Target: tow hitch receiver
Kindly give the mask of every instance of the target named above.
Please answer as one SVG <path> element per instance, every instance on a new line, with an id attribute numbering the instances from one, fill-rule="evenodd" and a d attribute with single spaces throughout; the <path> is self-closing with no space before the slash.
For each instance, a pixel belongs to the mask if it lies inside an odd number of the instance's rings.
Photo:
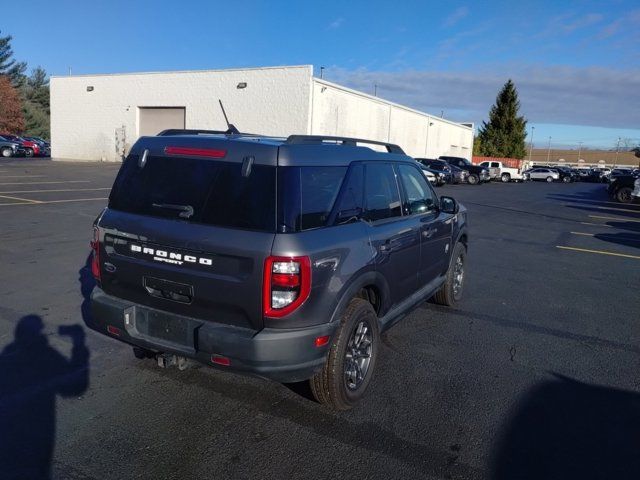
<path id="1" fill-rule="evenodd" d="M 170 367 L 176 365 L 180 371 L 185 370 L 196 365 L 194 364 L 196 363 L 185 357 L 164 353 L 160 353 L 156 355 L 156 359 L 159 367 L 164 368 Z"/>

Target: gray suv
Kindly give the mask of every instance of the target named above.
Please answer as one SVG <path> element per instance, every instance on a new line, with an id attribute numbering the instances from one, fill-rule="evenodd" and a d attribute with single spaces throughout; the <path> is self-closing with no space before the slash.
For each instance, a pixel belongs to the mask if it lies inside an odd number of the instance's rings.
<path id="1" fill-rule="evenodd" d="M 274 138 L 226 132 L 168 131 L 157 136 L 139 138 L 121 167 L 111 191 L 108 206 L 95 221 L 91 269 L 98 285 L 93 289 L 88 325 L 95 330 L 129 344 L 138 358 L 155 357 L 161 366 L 175 364 L 182 368 L 194 360 L 214 367 L 261 376 L 281 382 L 308 381 L 317 401 L 337 409 L 348 409 L 361 398 L 371 380 L 380 347 L 380 335 L 418 304 L 432 298 L 438 304 L 453 305 L 462 295 L 467 244 L 466 211 L 452 197 L 438 197 L 421 172 L 420 165 L 397 146 L 347 138 L 308 136 Z M 375 152 L 368 144 L 382 145 L 387 152 Z"/>

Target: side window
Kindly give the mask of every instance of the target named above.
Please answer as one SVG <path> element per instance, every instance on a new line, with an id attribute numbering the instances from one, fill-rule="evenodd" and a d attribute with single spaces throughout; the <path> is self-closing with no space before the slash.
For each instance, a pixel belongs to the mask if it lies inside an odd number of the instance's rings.
<path id="1" fill-rule="evenodd" d="M 489 167 L 489 162 L 485 162 L 487 161 L 480 163 L 480 166 L 487 167 Z"/>
<path id="2" fill-rule="evenodd" d="M 392 165 L 383 163 L 369 163 L 365 165 L 365 211 L 363 217 L 366 221 L 375 221 L 383 219 L 402 216 L 401 203 L 396 180 Z"/>
<path id="3" fill-rule="evenodd" d="M 406 196 L 405 210 L 407 214 L 417 214 L 430 212 L 436 210 L 435 196 L 423 175 L 415 168 L 409 165 L 401 165 L 397 167 L 399 172 L 400 178 L 402 182 Z"/>
<path id="4" fill-rule="evenodd" d="M 361 164 L 355 164 L 351 167 L 341 193 L 335 219 L 335 224 L 341 224 L 348 223 L 361 216 L 363 209 L 364 181 L 364 166 Z"/>
<path id="5" fill-rule="evenodd" d="M 499 163 L 497 162 L 492 162 L 491 165 L 492 168 L 499 168 Z"/>

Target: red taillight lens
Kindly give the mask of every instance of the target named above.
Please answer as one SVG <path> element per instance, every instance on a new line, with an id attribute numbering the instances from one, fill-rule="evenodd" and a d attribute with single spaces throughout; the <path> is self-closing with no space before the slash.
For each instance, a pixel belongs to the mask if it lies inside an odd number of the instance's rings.
<path id="1" fill-rule="evenodd" d="M 309 257 L 272 257 L 265 259 L 263 283 L 263 312 L 265 316 L 278 318 L 290 314 L 306 301 L 309 295 L 311 287 L 311 266 Z"/>
<path id="2" fill-rule="evenodd" d="M 91 271 L 93 276 L 97 282 L 101 281 L 100 259 L 99 256 L 100 252 L 99 233 L 99 229 L 96 227 L 94 227 L 94 235 L 92 240 L 90 244 L 92 249 Z"/>
<path id="3" fill-rule="evenodd" d="M 215 158 L 222 158 L 226 156 L 226 150 L 217 149 L 199 148 L 184 147 L 172 146 L 167 146 L 164 150 L 166 154 L 173 155 L 185 155 L 206 157 Z"/>

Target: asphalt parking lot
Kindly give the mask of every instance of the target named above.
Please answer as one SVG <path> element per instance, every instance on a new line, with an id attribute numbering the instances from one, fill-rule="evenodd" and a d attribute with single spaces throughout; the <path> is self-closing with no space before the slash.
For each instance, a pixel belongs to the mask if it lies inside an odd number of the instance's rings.
<path id="1" fill-rule="evenodd" d="M 640 206 L 611 203 L 601 184 L 501 184 L 445 186 L 437 192 L 454 196 L 469 209 L 470 245 L 465 298 L 454 311 L 426 303 L 385 334 L 381 359 L 366 399 L 353 410 L 334 414 L 308 399 L 303 389 L 203 368 L 185 371 L 157 368 L 152 360 L 135 360 L 129 347 L 85 329 L 89 359 L 88 382 L 78 381 L 76 388 L 62 389 L 52 366 L 54 353 L 15 356 L 22 340 L 15 327 L 27 314 L 41 317 L 48 346 L 68 358 L 72 345 L 69 335 L 57 332 L 60 325 L 82 325 L 90 283 L 86 267 L 92 222 L 104 206 L 118 165 L 18 159 L 0 162 L 0 349 L 0 430 L 6 417 L 20 418 L 24 428 L 0 433 L 6 442 L 32 449 L 34 465 L 51 462 L 54 479 L 189 478 L 537 478 L 640 478 L 640 295 Z M 12 463 L 5 456 L 0 466 L 5 473 Z"/>

